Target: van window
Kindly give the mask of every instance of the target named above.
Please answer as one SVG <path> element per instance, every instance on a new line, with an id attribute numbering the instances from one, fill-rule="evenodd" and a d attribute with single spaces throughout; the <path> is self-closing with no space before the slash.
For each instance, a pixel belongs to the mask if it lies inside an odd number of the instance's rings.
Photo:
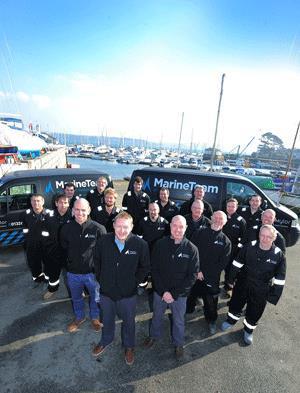
<path id="1" fill-rule="evenodd" d="M 227 182 L 226 193 L 226 200 L 230 198 L 231 197 L 233 197 L 237 199 L 239 203 L 239 205 L 247 205 L 250 197 L 257 193 L 252 188 L 247 185 L 243 183 L 235 182 Z"/>
<path id="2" fill-rule="evenodd" d="M 35 193 L 36 193 L 36 188 L 35 184 L 22 184 L 24 185 L 19 185 L 13 186 L 8 189 L 8 196 L 9 210 L 12 211 L 23 210 L 27 209 L 31 207 L 30 200 L 30 196 Z"/>

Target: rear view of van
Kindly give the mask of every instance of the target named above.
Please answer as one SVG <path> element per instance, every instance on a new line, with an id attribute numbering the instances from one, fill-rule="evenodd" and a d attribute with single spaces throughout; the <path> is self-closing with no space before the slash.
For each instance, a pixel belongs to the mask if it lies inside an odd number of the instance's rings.
<path id="1" fill-rule="evenodd" d="M 96 186 L 97 180 L 101 175 L 107 178 L 109 187 L 113 187 L 111 177 L 106 173 L 97 170 L 79 169 L 43 169 L 39 170 L 28 170 L 12 172 L 0 179 L 0 247 L 23 243 L 22 223 L 21 217 L 25 210 L 31 207 L 30 202 L 30 196 L 35 193 L 42 194 L 45 199 L 45 208 L 53 208 L 53 201 L 56 194 L 63 193 L 64 183 L 73 183 L 76 188 L 75 195 L 85 197 L 88 191 Z"/>
<path id="2" fill-rule="evenodd" d="M 193 170 L 161 168 L 155 167 L 148 167 L 136 170 L 133 172 L 129 183 L 128 190 L 132 190 L 134 178 L 139 175 L 144 181 L 143 187 L 144 191 L 150 196 L 151 200 L 157 199 L 160 188 L 165 187 L 169 189 L 170 193 L 170 198 L 179 206 L 185 201 L 191 198 L 195 185 L 203 185 L 205 190 L 205 200 L 211 204 L 214 210 L 224 210 L 226 204 L 226 200 L 232 197 L 236 198 L 241 206 L 247 205 L 251 196 L 255 194 L 260 195 L 263 201 L 263 209 L 271 208 L 276 212 L 276 219 L 275 226 L 285 237 L 287 246 L 293 246 L 298 241 L 300 234 L 300 228 L 298 222 L 298 216 L 288 208 L 282 205 L 274 203 L 260 188 L 247 178 L 242 176 L 232 174 L 203 172 L 198 172 Z"/>

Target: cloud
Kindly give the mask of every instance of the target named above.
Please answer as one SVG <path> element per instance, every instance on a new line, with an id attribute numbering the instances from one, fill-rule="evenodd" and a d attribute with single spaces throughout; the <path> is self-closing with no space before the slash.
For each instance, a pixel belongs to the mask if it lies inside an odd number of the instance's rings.
<path id="1" fill-rule="evenodd" d="M 31 98 L 33 103 L 36 104 L 39 109 L 44 109 L 49 108 L 51 104 L 51 100 L 48 96 L 44 95 L 32 95 L 32 97 Z"/>
<path id="2" fill-rule="evenodd" d="M 30 96 L 24 92 L 20 91 L 16 93 L 16 98 L 22 102 L 26 103 L 30 101 Z"/>

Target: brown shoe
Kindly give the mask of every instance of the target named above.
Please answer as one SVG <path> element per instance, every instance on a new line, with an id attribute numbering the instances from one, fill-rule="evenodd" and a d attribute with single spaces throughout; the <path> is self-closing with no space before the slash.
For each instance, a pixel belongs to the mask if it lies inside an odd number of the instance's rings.
<path id="1" fill-rule="evenodd" d="M 184 351 L 183 347 L 182 346 L 178 346 L 176 347 L 175 348 L 175 355 L 176 359 L 179 359 L 183 357 Z"/>
<path id="2" fill-rule="evenodd" d="M 96 357 L 101 355 L 105 350 L 106 348 L 106 346 L 100 345 L 99 344 L 95 346 L 92 351 L 92 355 Z"/>
<path id="3" fill-rule="evenodd" d="M 103 326 L 103 324 L 97 319 L 92 319 L 91 322 L 92 328 L 95 330 L 93 331 L 99 332 Z"/>
<path id="4" fill-rule="evenodd" d="M 126 348 L 128 349 L 125 349 L 125 361 L 127 365 L 131 366 L 134 362 L 134 349 L 130 348 Z"/>
<path id="5" fill-rule="evenodd" d="M 148 349 L 152 347 L 155 342 L 155 340 L 151 337 L 147 337 L 144 341 L 143 346 Z"/>
<path id="6" fill-rule="evenodd" d="M 86 318 L 82 318 L 84 319 L 76 320 L 76 319 L 72 322 L 69 324 L 67 328 L 68 332 L 72 333 L 77 331 L 80 325 L 85 322 Z"/>

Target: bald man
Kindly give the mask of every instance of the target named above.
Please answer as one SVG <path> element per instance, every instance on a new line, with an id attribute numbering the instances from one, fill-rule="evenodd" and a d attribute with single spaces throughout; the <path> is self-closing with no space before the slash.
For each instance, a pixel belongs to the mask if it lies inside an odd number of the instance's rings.
<path id="1" fill-rule="evenodd" d="M 186 229 L 186 219 L 182 216 L 178 215 L 173 217 L 170 225 L 171 235 L 158 240 L 155 244 L 151 258 L 152 270 L 152 277 L 154 289 L 153 310 L 153 315 L 150 328 L 150 336 L 146 339 L 144 344 L 146 348 L 150 348 L 162 335 L 162 323 L 163 315 L 168 307 L 172 312 L 172 341 L 175 348 L 175 355 L 177 359 L 183 356 L 183 351 L 185 324 L 184 318 L 186 309 L 186 302 L 187 296 L 196 279 L 199 268 L 199 257 L 197 248 L 184 236 Z"/>
<path id="2" fill-rule="evenodd" d="M 101 328 L 101 324 L 99 320 L 99 309 L 95 298 L 97 285 L 94 273 L 94 249 L 97 241 L 103 234 L 107 234 L 104 226 L 90 219 L 89 216 L 91 210 L 88 202 L 85 198 L 80 198 L 74 203 L 73 210 L 74 220 L 63 226 L 61 232 L 61 245 L 67 254 L 67 263 L 66 267 L 67 273 L 67 279 L 71 294 L 75 319 L 68 325 L 67 330 L 71 333 L 76 332 L 81 324 L 85 321 L 84 300 L 82 294 L 85 287 L 89 293 L 90 316 L 92 328 L 98 332 Z"/>

